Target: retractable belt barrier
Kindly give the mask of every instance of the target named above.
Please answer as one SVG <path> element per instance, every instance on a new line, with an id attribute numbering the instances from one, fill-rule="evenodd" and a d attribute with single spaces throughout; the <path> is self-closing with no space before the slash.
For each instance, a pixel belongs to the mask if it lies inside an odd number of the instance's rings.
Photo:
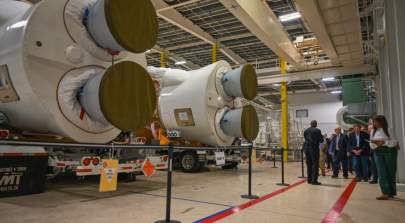
<path id="1" fill-rule="evenodd" d="M 172 188 L 173 155 L 174 149 L 190 150 L 194 150 L 201 147 L 174 146 L 171 142 L 169 145 L 161 146 L 130 145 L 114 144 L 81 143 L 54 143 L 50 142 L 28 141 L 4 140 L 0 140 L 0 145 L 21 146 L 55 147 L 63 148 L 78 149 L 110 148 L 131 150 L 150 149 L 148 150 L 167 149 L 168 151 L 167 185 L 166 192 L 166 215 L 164 220 L 157 221 L 154 223 L 179 223 L 181 221 L 171 220 L 171 210 Z M 253 145 L 248 146 L 238 146 L 220 147 L 221 149 L 234 150 L 248 150 L 248 193 L 240 196 L 243 198 L 248 199 L 255 199 L 260 198 L 252 193 L 252 159 Z M 258 148 L 255 150 L 270 150 L 273 155 L 273 168 L 277 168 L 276 163 L 276 152 L 280 151 L 281 155 L 281 183 L 276 184 L 282 186 L 288 186 L 289 184 L 285 183 L 285 169 L 283 159 L 284 161 L 284 151 L 294 151 L 282 148 L 280 149 L 262 148 Z M 204 147 L 205 150 L 218 150 L 218 147 Z M 303 165 L 303 155 L 300 159 Z"/>
<path id="2" fill-rule="evenodd" d="M 285 183 L 285 165 L 284 161 L 285 151 L 296 151 L 296 150 L 281 148 L 276 148 L 271 150 L 273 153 L 273 167 L 271 168 L 277 168 L 276 163 L 276 152 L 278 152 L 279 151 L 281 155 L 281 182 L 276 184 L 276 185 L 283 186 L 289 186 L 289 184 L 287 183 Z"/>

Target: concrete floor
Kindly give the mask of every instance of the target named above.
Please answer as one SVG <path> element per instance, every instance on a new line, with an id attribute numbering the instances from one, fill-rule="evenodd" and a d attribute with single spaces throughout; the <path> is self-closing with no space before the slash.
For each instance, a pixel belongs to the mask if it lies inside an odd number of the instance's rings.
<path id="1" fill-rule="evenodd" d="M 74 223 L 78 222 L 89 223 L 109 223 L 113 222 L 126 223 L 149 223 L 164 218 L 165 202 L 165 172 L 160 172 L 152 178 L 139 177 L 135 182 L 119 182 L 119 191 L 111 193 L 98 193 L 98 186 L 96 181 L 79 182 L 74 180 L 65 180 L 49 184 L 47 192 L 42 194 L 0 199 L 0 223 L 18 223 L 22 222 L 37 223 Z M 239 195 L 247 193 L 247 169 L 244 164 L 239 170 L 229 170 L 211 169 L 205 172 L 194 174 L 188 174 L 180 172 L 174 172 L 174 180 L 172 208 L 172 218 L 184 222 L 193 222 L 218 212 L 248 202 Z M 283 193 L 222 219 L 218 222 L 262 223 L 273 222 L 320 222 L 338 199 L 351 180 L 333 179 L 328 176 L 320 179 L 324 184 L 320 186 L 311 186 L 305 183 L 299 185 Z M 402 222 L 405 217 L 405 193 L 399 193 L 397 200 L 385 201 L 378 201 L 374 198 L 379 195 L 378 186 L 359 182 L 337 222 L 365 222 L 369 223 L 390 222 Z M 253 193 L 263 196 L 281 188 L 275 184 L 280 181 L 280 169 L 272 169 L 268 162 L 254 165 Z M 286 166 L 286 182 L 290 183 L 299 182 L 300 164 L 292 163 Z"/>

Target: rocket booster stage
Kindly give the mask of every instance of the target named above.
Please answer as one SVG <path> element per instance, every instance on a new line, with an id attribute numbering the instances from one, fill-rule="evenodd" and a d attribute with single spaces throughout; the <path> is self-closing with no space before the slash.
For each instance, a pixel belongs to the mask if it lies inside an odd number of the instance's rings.
<path id="1" fill-rule="evenodd" d="M 251 140 L 255 139 L 258 133 L 259 124 L 257 114 L 254 108 L 250 105 L 243 107 L 234 106 L 237 98 L 244 98 L 248 100 L 253 100 L 257 94 L 257 77 L 254 68 L 250 65 L 244 65 L 237 69 L 232 70 L 230 65 L 224 61 L 220 61 L 197 70 L 187 71 L 176 69 L 156 68 L 148 67 L 149 73 L 160 82 L 160 90 L 158 108 L 161 121 L 166 129 L 176 129 L 181 131 L 183 138 L 190 140 L 195 140 L 213 146 L 224 146 L 231 145 L 235 137 L 241 137 Z"/>
<path id="2" fill-rule="evenodd" d="M 39 133 L 53 134 L 67 137 L 79 142 L 105 143 L 113 139 L 122 131 L 133 131 L 150 123 L 156 104 L 155 92 L 152 80 L 146 70 L 146 60 L 143 52 L 153 47 L 157 41 L 158 23 L 155 9 L 149 0 L 42 0 L 39 4 L 32 5 L 18 1 L 2 0 L 0 4 L 0 111 L 7 120 L 7 124 L 19 129 Z"/>

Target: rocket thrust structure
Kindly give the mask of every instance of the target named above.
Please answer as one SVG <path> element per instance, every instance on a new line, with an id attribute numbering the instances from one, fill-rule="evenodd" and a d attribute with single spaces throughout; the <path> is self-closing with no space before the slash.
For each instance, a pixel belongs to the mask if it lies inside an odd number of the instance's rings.
<path id="1" fill-rule="evenodd" d="M 230 65 L 224 61 L 220 61 L 197 70 L 187 71 L 177 69 L 148 67 L 148 71 L 155 79 L 159 80 L 160 88 L 158 103 L 158 110 L 161 122 L 166 129 L 173 129 L 180 130 L 183 138 L 189 140 L 198 141 L 213 146 L 230 146 L 236 137 L 242 137 L 249 140 L 255 139 L 258 133 L 259 127 L 258 117 L 255 109 L 249 105 L 242 107 L 233 106 L 238 98 L 244 98 L 248 100 L 253 100 L 257 94 L 257 75 L 252 65 L 247 64 L 233 70 Z"/>

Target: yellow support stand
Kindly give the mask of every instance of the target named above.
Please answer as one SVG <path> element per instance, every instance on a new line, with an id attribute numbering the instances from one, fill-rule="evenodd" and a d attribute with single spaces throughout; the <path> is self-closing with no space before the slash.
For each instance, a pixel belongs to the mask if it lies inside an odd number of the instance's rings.
<path id="1" fill-rule="evenodd" d="M 288 112 L 287 91 L 287 84 L 284 80 L 281 84 L 280 94 L 281 96 L 281 120 L 282 140 L 282 145 L 281 145 L 283 149 L 288 149 Z M 286 73 L 286 62 L 282 57 L 280 60 L 280 65 L 281 75 L 285 75 Z M 288 159 L 288 155 L 287 151 L 283 151 L 283 158 L 284 156 L 283 162 L 287 163 Z"/>
<path id="2" fill-rule="evenodd" d="M 218 62 L 217 61 L 217 56 L 218 46 L 215 42 L 213 45 L 212 43 L 212 63 Z"/>
<path id="3" fill-rule="evenodd" d="M 161 52 L 160 55 L 160 67 L 165 68 L 166 66 L 166 53 L 165 52 Z"/>

